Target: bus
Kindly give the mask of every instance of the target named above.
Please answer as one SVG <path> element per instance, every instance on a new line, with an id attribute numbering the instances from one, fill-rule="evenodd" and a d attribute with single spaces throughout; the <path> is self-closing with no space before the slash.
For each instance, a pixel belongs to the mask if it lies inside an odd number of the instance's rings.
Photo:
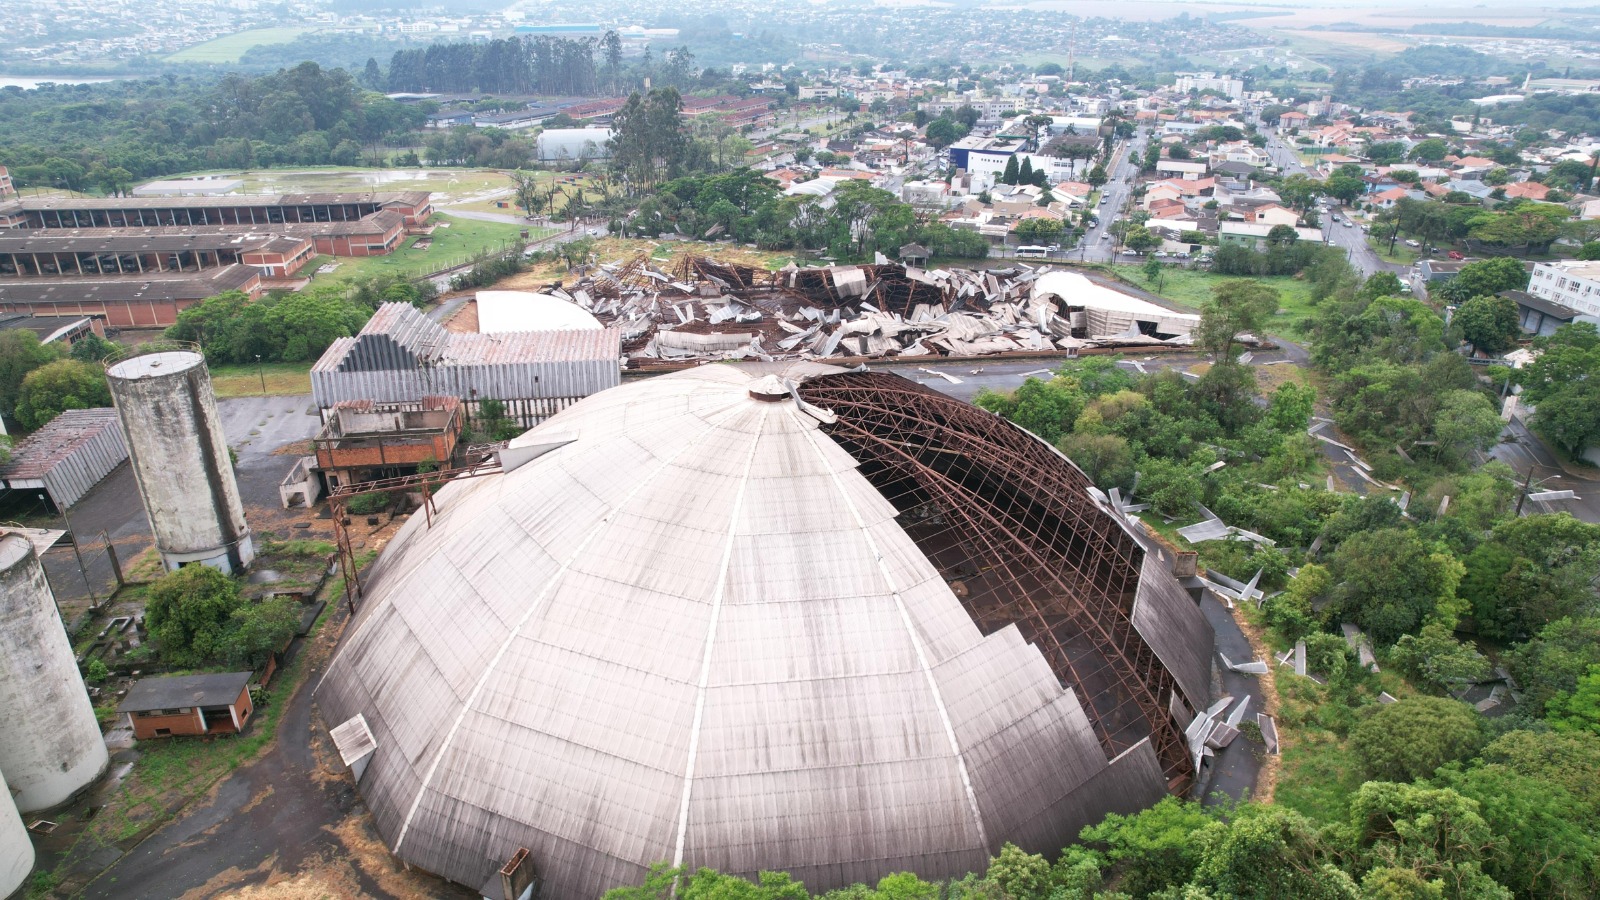
<path id="1" fill-rule="evenodd" d="M 1048 256 L 1050 252 L 1050 247 L 1034 245 L 1024 245 L 1016 248 L 1015 256 L 1020 257 L 1026 257 L 1043 258 Z"/>

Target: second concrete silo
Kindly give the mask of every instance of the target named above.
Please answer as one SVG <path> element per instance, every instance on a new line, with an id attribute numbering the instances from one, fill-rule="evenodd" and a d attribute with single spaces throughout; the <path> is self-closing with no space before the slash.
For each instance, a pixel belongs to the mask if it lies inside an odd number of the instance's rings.
<path id="1" fill-rule="evenodd" d="M 0 772 L 0 897 L 8 896 L 22 885 L 31 871 L 35 862 L 35 852 L 19 812 L 8 799 L 9 794 L 2 772 Z"/>
<path id="2" fill-rule="evenodd" d="M 239 575 L 253 559 L 253 547 L 205 359 L 193 346 L 167 343 L 109 361 L 107 373 L 112 395 L 124 427 L 133 468 L 161 558 L 170 571 L 189 563 L 202 563 Z"/>
<path id="3" fill-rule="evenodd" d="M 95 780 L 108 764 L 107 750 L 44 571 L 31 541 L 18 533 L 0 535 L 0 723 L 0 771 L 4 772 L 18 810 L 26 812 L 49 808 L 65 801 Z"/>

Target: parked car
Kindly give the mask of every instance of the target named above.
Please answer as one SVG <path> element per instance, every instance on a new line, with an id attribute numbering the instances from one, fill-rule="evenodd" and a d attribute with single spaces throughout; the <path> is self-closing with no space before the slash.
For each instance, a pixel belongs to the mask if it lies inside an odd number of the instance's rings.
<path id="1" fill-rule="evenodd" d="M 1452 250 L 1447 253 L 1449 259 L 1454 260 L 1462 260 L 1466 257 L 1459 251 Z"/>
<path id="2" fill-rule="evenodd" d="M 1404 242 L 1406 246 L 1413 248 L 1417 248 L 1421 246 L 1418 241 L 1409 239 Z"/>

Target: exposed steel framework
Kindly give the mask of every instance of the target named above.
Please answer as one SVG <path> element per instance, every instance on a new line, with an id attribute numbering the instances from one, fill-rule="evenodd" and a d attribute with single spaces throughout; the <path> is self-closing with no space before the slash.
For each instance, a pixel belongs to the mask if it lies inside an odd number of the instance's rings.
<path id="1" fill-rule="evenodd" d="M 1039 647 L 1059 679 L 1078 693 L 1106 753 L 1114 755 L 1149 737 L 1173 793 L 1186 791 L 1195 775 L 1183 734 L 1168 709 L 1177 688 L 1175 679 L 1131 622 L 1144 550 L 1124 528 L 1092 499 L 1088 477 L 1041 441 L 985 411 L 902 378 L 882 373 L 851 372 L 814 377 L 798 387 L 803 399 L 838 416 L 826 430 L 861 463 L 861 471 L 899 511 L 899 521 L 947 579 L 980 630 L 987 635 L 1015 623 L 1025 639 Z"/>
<path id="2" fill-rule="evenodd" d="M 362 590 L 355 550 L 349 534 L 350 521 L 347 504 L 356 494 L 379 493 L 389 496 L 420 492 L 428 528 L 432 527 L 435 512 L 434 493 L 437 487 L 457 478 L 472 478 L 498 474 L 502 471 L 497 451 L 505 445 L 501 443 L 474 445 L 468 447 L 466 465 L 370 481 L 339 484 L 329 493 L 329 503 L 334 525 L 338 560 L 344 583 L 344 594 L 349 611 L 353 615 Z"/>

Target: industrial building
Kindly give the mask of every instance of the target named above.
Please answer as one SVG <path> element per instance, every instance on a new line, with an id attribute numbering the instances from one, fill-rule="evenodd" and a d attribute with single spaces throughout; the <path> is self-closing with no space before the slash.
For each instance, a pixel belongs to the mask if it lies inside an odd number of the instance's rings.
<path id="1" fill-rule="evenodd" d="M 33 540 L 21 533 L 0 533 L 0 723 L 0 769 L 10 790 L 7 796 L 22 813 L 45 809 L 64 803 L 99 777 L 107 766 L 109 755 Z"/>
<path id="2" fill-rule="evenodd" d="M 344 401 L 415 402 L 430 396 L 453 396 L 474 407 L 483 399 L 502 402 L 507 416 L 531 426 L 580 399 L 620 383 L 621 338 L 617 328 L 557 330 L 492 334 L 449 332 L 408 303 L 385 303 L 355 337 L 336 339 L 311 370 L 313 398 L 325 411 Z"/>
<path id="3" fill-rule="evenodd" d="M 0 481 L 9 491 L 40 491 L 55 510 L 69 508 L 129 456 L 116 410 L 112 408 L 64 410 L 42 428 L 23 439 L 12 451 L 9 460 L 0 465 Z"/>
<path id="4" fill-rule="evenodd" d="M 240 290 L 254 298 L 271 287 L 288 288 L 318 254 L 353 258 L 394 253 L 408 234 L 425 232 L 433 210 L 428 192 L 356 193 L 83 198 L 26 198 L 0 202 L 0 311 L 58 315 L 99 315 L 112 327 L 164 327 L 175 323 L 178 312 L 224 290 Z"/>
<path id="5" fill-rule="evenodd" d="M 640 880 L 656 861 L 743 874 L 784 869 L 818 892 L 907 870 L 936 879 L 981 869 L 1005 842 L 1051 853 L 1109 812 L 1130 813 L 1193 784 L 1201 754 L 1184 730 L 1211 706 L 1213 631 L 1175 574 L 1186 561 L 1146 535 L 1064 455 L 1009 422 L 897 376 L 800 362 L 700 366 L 591 395 L 510 443 L 497 474 L 454 481 L 439 491 L 431 518 L 413 517 L 386 547 L 366 580 L 356 616 L 316 695 L 385 842 L 402 861 L 500 898 L 500 870 L 532 866 L 547 897 L 591 897 Z"/>
<path id="6" fill-rule="evenodd" d="M 8 896 L 20 889 L 35 864 L 35 852 L 26 828 L 14 804 L 0 796 L 0 895 Z M 0 771 L 0 792 L 10 797 L 3 771 Z"/>
<path id="7" fill-rule="evenodd" d="M 151 524 L 156 548 L 169 571 L 191 563 L 207 564 L 230 574 L 241 574 L 254 558 L 254 545 L 246 519 L 205 359 L 196 346 L 177 342 L 155 342 L 107 360 L 107 381 L 124 430 L 139 492 Z"/>
<path id="8" fill-rule="evenodd" d="M 109 276 L 21 278 L 0 279 L 0 313 L 18 313 L 45 316 L 99 317 L 111 328 L 165 327 L 175 323 L 179 312 L 223 291 L 238 290 L 255 299 L 265 290 L 260 272 L 246 265 L 230 265 L 196 272 L 133 276 Z"/>

